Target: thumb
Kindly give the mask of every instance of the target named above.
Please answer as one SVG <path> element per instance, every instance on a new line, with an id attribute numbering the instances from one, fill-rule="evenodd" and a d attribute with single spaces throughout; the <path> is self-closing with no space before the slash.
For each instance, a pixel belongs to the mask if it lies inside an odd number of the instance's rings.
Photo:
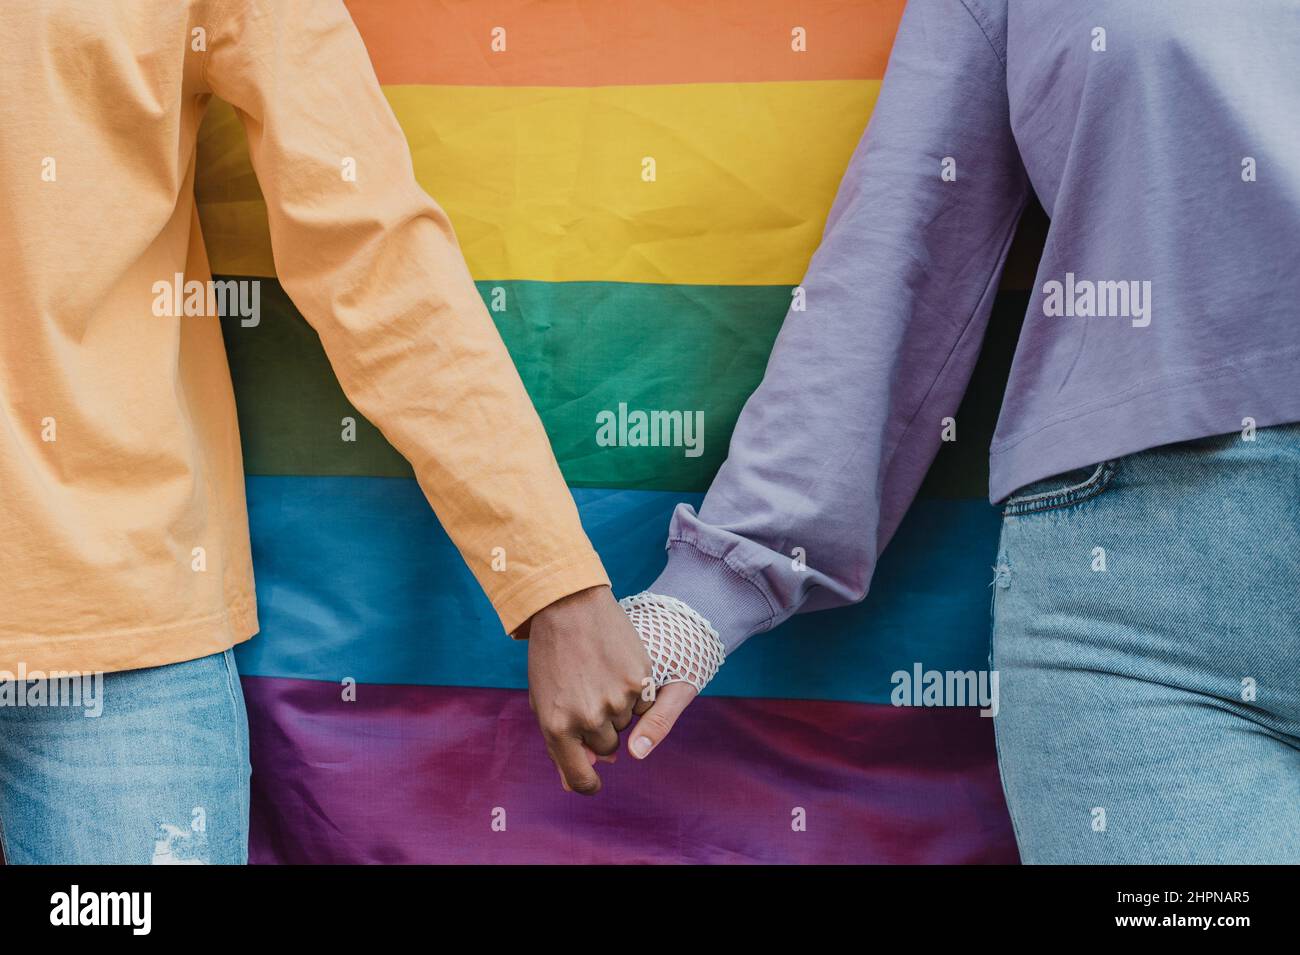
<path id="1" fill-rule="evenodd" d="M 695 688 L 687 683 L 676 682 L 665 685 L 657 691 L 654 703 L 641 717 L 633 729 L 629 744 L 629 751 L 634 758 L 643 759 L 666 738 L 672 729 L 677 719 L 698 694 Z"/>

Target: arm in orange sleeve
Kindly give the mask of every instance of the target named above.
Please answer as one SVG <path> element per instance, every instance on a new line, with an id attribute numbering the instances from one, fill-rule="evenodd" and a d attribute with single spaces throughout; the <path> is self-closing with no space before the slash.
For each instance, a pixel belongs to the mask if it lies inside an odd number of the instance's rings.
<path id="1" fill-rule="evenodd" d="M 609 581 L 585 534 L 542 427 L 510 357 L 470 277 L 448 217 L 416 182 L 406 140 L 376 78 L 367 52 L 341 0 L 214 0 L 204 70 L 209 89 L 236 108 L 246 131 L 253 165 L 265 196 L 276 271 L 285 291 L 316 330 L 346 395 L 408 460 L 433 508 L 494 606 L 507 632 L 514 632 L 538 610 L 565 596 Z M 493 570 L 494 555 L 504 558 L 504 570 Z"/>

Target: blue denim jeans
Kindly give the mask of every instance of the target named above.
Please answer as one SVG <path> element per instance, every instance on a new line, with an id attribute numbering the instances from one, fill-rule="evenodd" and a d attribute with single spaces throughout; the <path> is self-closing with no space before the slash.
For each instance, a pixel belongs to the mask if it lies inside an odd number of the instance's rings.
<path id="1" fill-rule="evenodd" d="M 246 710 L 232 651 L 162 667 L 105 674 L 80 681 L 36 680 L 0 684 L 0 843 L 8 863 L 65 864 L 244 864 L 247 860 L 250 769 Z"/>
<path id="2" fill-rule="evenodd" d="M 1252 442 L 1234 434 L 1153 449 L 1026 487 L 1007 501 L 993 586 L 991 662 L 1000 674 L 1000 709 L 995 726 L 1003 783 L 1023 861 L 1035 863 L 1300 863 L 1300 425 L 1260 429 Z"/>

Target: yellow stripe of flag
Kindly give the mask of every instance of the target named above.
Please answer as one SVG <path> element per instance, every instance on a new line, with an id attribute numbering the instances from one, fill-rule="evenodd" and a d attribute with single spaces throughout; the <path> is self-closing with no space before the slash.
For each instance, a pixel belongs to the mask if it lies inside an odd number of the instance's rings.
<path id="1" fill-rule="evenodd" d="M 409 140 L 418 179 L 426 190 L 448 211 L 474 276 L 480 279 L 742 285 L 794 284 L 801 280 L 848 160 L 874 106 L 879 80 L 849 80 L 588 87 L 387 86 L 384 90 Z M 238 122 L 229 106 L 215 102 L 203 129 L 198 199 L 213 271 L 268 276 L 274 274 L 263 206 Z M 646 181 L 647 159 L 653 162 L 653 181 Z"/>

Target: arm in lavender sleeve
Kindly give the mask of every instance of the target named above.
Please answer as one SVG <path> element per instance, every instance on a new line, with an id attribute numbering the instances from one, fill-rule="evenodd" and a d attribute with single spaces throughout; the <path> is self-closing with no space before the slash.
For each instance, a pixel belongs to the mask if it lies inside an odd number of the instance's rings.
<path id="1" fill-rule="evenodd" d="M 1030 191 L 1009 124 L 1002 28 L 996 18 L 960 0 L 912 0 L 906 9 L 870 126 L 852 157 L 804 282 L 807 310 L 788 313 L 761 384 L 742 410 L 726 459 L 698 512 L 680 504 L 671 522 L 668 565 L 650 590 L 685 602 L 716 628 L 727 651 L 798 612 L 846 605 L 864 598 L 878 557 L 900 523 L 940 445 L 941 418 L 955 414 L 979 351 L 1005 256 Z M 955 182 L 940 177 L 945 157 L 955 160 Z M 801 570 L 792 555 L 805 554 Z"/>

